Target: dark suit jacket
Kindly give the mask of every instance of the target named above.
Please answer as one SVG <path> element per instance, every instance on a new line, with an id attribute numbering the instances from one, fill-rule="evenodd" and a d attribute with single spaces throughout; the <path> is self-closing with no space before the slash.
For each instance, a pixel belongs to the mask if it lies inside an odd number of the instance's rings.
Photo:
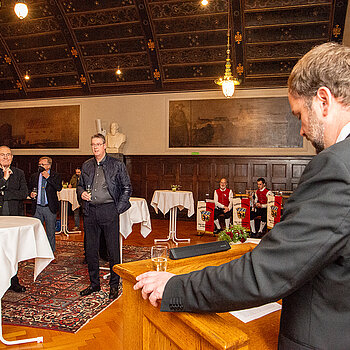
<path id="1" fill-rule="evenodd" d="M 280 325 L 279 349 L 317 349 L 346 350 L 350 349 L 350 185 L 350 138 L 328 148 L 313 158 L 306 168 L 295 191 L 285 206 L 282 221 L 273 228 L 253 251 L 238 259 L 217 267 L 211 267 L 189 274 L 172 277 L 167 283 L 161 304 L 161 311 L 220 312 L 248 308 L 283 299 L 282 315 Z"/>
<path id="2" fill-rule="evenodd" d="M 57 213 L 59 209 L 59 202 L 57 194 L 58 191 L 61 191 L 62 185 L 61 176 L 57 173 L 55 173 L 51 168 L 50 175 L 47 179 L 46 192 L 48 203 L 49 208 L 52 213 Z M 38 188 L 38 184 L 39 178 L 40 173 L 38 172 L 31 175 L 29 185 L 30 193 L 34 187 Z M 35 212 L 37 201 L 37 197 L 33 202 L 33 207 L 32 205 L 33 215 Z"/>
<path id="3" fill-rule="evenodd" d="M 23 200 L 28 196 L 28 190 L 25 178 L 24 172 L 16 167 L 11 167 L 12 173 L 7 182 L 3 177 L 3 171 L 4 170 L 0 169 L 0 189 L 4 192 L 4 196 L 0 200 L 8 201 L 10 215 L 23 215 Z"/>

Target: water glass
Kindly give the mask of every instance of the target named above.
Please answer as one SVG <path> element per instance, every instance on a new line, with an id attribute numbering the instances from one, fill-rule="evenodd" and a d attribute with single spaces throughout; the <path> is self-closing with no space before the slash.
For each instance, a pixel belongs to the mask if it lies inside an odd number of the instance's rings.
<path id="1" fill-rule="evenodd" d="M 168 254 L 166 245 L 156 245 L 151 247 L 151 252 L 152 268 L 157 271 L 166 271 L 167 267 L 167 254 Z"/>

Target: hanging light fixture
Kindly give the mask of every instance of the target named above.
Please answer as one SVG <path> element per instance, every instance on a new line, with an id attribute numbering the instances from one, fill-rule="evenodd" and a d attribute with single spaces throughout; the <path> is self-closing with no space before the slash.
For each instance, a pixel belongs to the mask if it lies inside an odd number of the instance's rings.
<path id="1" fill-rule="evenodd" d="M 238 80 L 232 76 L 231 68 L 230 47 L 230 0 L 228 0 L 228 21 L 227 42 L 227 48 L 226 52 L 227 54 L 225 66 L 225 71 L 223 79 L 222 77 L 221 77 L 215 81 L 216 84 L 222 86 L 222 90 L 225 97 L 229 98 L 233 96 L 235 89 L 235 85 L 239 85 L 240 84 Z"/>
<path id="2" fill-rule="evenodd" d="M 25 0 L 20 0 L 22 1 L 16 1 L 16 3 L 14 7 L 14 10 L 16 14 L 20 19 L 24 19 L 28 14 L 28 8 Z"/>

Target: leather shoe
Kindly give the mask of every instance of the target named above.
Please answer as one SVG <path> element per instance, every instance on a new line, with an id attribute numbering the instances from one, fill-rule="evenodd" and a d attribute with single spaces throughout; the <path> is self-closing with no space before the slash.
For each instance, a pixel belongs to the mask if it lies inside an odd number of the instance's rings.
<path id="1" fill-rule="evenodd" d="M 109 299 L 116 299 L 118 296 L 118 288 L 116 287 L 110 287 L 110 290 Z"/>
<path id="2" fill-rule="evenodd" d="M 26 287 L 19 284 L 13 284 L 15 285 L 11 285 L 9 288 L 9 290 L 11 290 L 17 293 L 22 293 L 26 291 Z"/>
<path id="3" fill-rule="evenodd" d="M 87 296 L 93 293 L 101 290 L 101 288 L 99 287 L 94 287 L 90 286 L 80 292 L 80 295 L 83 296 Z"/>

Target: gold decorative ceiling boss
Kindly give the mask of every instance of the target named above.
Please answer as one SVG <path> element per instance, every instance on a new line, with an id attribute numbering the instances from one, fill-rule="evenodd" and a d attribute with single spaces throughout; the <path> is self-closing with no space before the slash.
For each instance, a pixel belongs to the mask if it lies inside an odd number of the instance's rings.
<path id="1" fill-rule="evenodd" d="M 23 88 L 23 87 L 22 83 L 18 80 L 17 79 L 16 84 L 17 88 L 20 90 L 24 89 Z"/>
<path id="2" fill-rule="evenodd" d="M 148 47 L 152 52 L 155 48 L 155 43 L 150 39 L 149 39 L 148 43 Z"/>
<path id="3" fill-rule="evenodd" d="M 80 79 L 81 83 L 84 85 L 85 85 L 87 81 L 85 76 L 81 74 Z"/>
<path id="4" fill-rule="evenodd" d="M 7 64 L 11 64 L 12 62 L 11 58 L 9 56 L 5 55 L 4 58 L 4 59 Z"/>
<path id="5" fill-rule="evenodd" d="M 237 31 L 237 32 L 235 36 L 235 42 L 239 45 L 242 41 L 242 34 Z"/>
<path id="6" fill-rule="evenodd" d="M 242 75 L 244 71 L 244 68 L 240 62 L 236 68 L 236 71 L 238 75 Z"/>
<path id="7" fill-rule="evenodd" d="M 159 73 L 158 69 L 155 69 L 153 74 L 154 78 L 154 79 L 159 80 L 160 78 L 160 71 Z"/>
<path id="8" fill-rule="evenodd" d="M 71 50 L 72 57 L 73 56 L 76 58 L 78 56 L 78 52 L 77 52 L 76 48 L 72 47 Z"/>
<path id="9" fill-rule="evenodd" d="M 340 34 L 341 32 L 341 27 L 340 29 L 339 25 L 336 25 L 333 29 L 333 36 L 337 38 Z"/>

